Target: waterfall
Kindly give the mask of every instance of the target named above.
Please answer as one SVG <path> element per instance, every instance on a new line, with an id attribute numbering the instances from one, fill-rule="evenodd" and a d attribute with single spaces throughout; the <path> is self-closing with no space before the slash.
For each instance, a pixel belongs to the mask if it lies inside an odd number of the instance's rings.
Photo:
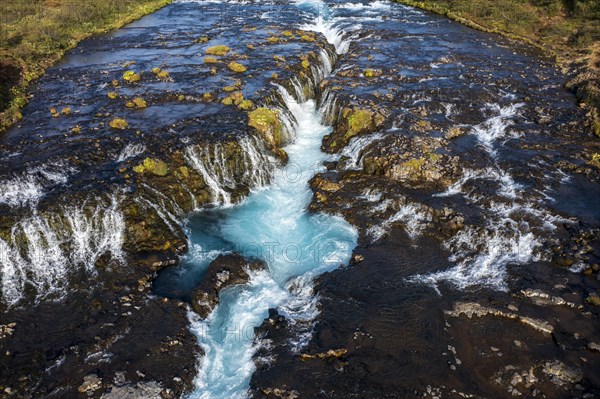
<path id="1" fill-rule="evenodd" d="M 355 137 L 351 139 L 351 140 L 347 146 L 343 148 L 339 155 L 340 158 L 344 157 L 348 158 L 344 165 L 346 169 L 362 169 L 362 158 L 363 152 L 370 144 L 383 138 L 383 134 L 379 133 L 374 133 L 374 134 Z"/>
<path id="2" fill-rule="evenodd" d="M 146 145 L 139 143 L 130 143 L 125 146 L 117 158 L 117 162 L 123 162 L 128 159 L 136 157 L 144 153 L 146 149 Z"/>
<path id="3" fill-rule="evenodd" d="M 228 206 L 232 205 L 232 192 L 240 187 L 258 188 L 268 184 L 271 180 L 275 169 L 276 161 L 271 157 L 267 155 L 267 150 L 257 137 L 249 136 L 241 139 L 236 143 L 219 143 L 191 146 L 186 149 L 185 156 L 187 162 L 194 170 L 200 174 L 212 195 L 213 204 Z M 223 145 L 235 145 L 241 148 L 241 158 L 231 157 L 227 159 L 226 150 Z"/>
<path id="4" fill-rule="evenodd" d="M 246 398 L 249 381 L 255 369 L 253 357 L 261 343 L 254 340 L 254 328 L 262 323 L 269 308 L 278 307 L 298 333 L 291 345 L 298 352 L 310 339 L 314 319 L 318 313 L 318 300 L 313 291 L 313 280 L 318 275 L 348 262 L 357 240 L 358 232 L 340 217 L 322 214 L 308 214 L 305 209 L 313 196 L 307 181 L 319 170 L 323 170 L 322 162 L 327 158 L 320 150 L 322 138 L 332 130 L 321 123 L 321 117 L 314 100 L 310 99 L 298 80 L 292 80 L 290 90 L 277 86 L 278 94 L 286 111 L 293 115 L 294 141 L 285 147 L 290 163 L 298 168 L 298 176 L 291 178 L 284 173 L 277 173 L 271 184 L 262 191 L 253 193 L 240 205 L 228 208 L 218 224 L 216 231 L 211 230 L 211 238 L 218 237 L 221 242 L 235 243 L 236 248 L 260 248 L 252 255 L 259 255 L 268 265 L 267 270 L 251 272 L 248 284 L 227 288 L 221 291 L 219 304 L 205 320 L 201 320 L 194 314 L 190 315 L 192 326 L 204 351 L 195 382 L 197 388 L 189 397 L 213 399 Z M 331 62 L 326 53 L 321 56 L 323 64 L 312 70 L 313 79 L 322 78 L 331 73 Z M 213 192 L 222 199 L 222 179 L 217 168 L 210 177 L 216 183 Z M 343 33 L 328 25 L 331 36 L 343 50 Z M 198 222 L 190 221 L 190 228 L 200 230 L 196 237 L 202 237 L 204 224 L 201 218 Z M 197 267 L 207 267 L 202 261 Z M 319 82 L 315 81 L 313 85 L 315 90 Z M 204 246 L 201 241 L 194 245 Z"/>
<path id="5" fill-rule="evenodd" d="M 124 219 L 119 209 L 117 197 L 113 197 L 107 205 L 106 201 L 98 200 L 98 205 L 91 207 L 65 207 L 60 214 L 45 216 L 36 213 L 16 224 L 11 231 L 10 239 L 6 240 L 0 239 L 0 273 L 3 301 L 10 305 L 16 305 L 24 296 L 25 290 L 29 287 L 34 289 L 37 301 L 49 298 L 56 299 L 66 294 L 70 274 L 80 269 L 90 274 L 95 274 L 95 264 L 102 255 L 109 254 L 113 260 L 122 261 L 124 256 L 121 249 L 124 238 L 125 226 Z"/>
<path id="6" fill-rule="evenodd" d="M 0 182 L 0 204 L 6 204 L 13 207 L 19 207 L 27 205 L 35 206 L 41 198 L 43 198 L 48 190 L 57 185 L 64 184 L 68 181 L 69 176 L 75 173 L 76 169 L 62 162 L 54 162 L 46 165 L 38 166 L 29 170 L 22 174 L 12 176 L 6 180 Z"/>
<path id="7" fill-rule="evenodd" d="M 509 172 L 505 170 L 497 163 L 497 151 L 498 143 L 507 138 L 519 136 L 517 132 L 508 132 L 518 114 L 518 110 L 525 104 L 517 103 L 504 107 L 498 104 L 487 104 L 483 111 L 493 114 L 472 129 L 469 133 L 475 136 L 488 154 L 493 166 L 476 170 L 464 169 L 462 177 L 445 191 L 434 195 L 439 197 L 455 195 L 462 195 L 470 203 L 478 207 L 487 218 L 483 227 L 467 226 L 446 242 L 443 247 L 451 253 L 449 260 L 456 265 L 447 270 L 429 274 L 412 276 L 410 281 L 432 285 L 439 292 L 437 285 L 441 282 L 447 282 L 459 289 L 484 286 L 503 291 L 507 291 L 507 266 L 512 265 L 520 265 L 539 260 L 541 256 L 538 252 L 542 247 L 541 233 L 555 229 L 555 222 L 569 222 L 551 214 L 547 209 L 538 209 L 533 202 L 526 197 L 522 186 L 516 182 Z M 472 184 L 478 180 L 488 180 L 497 184 L 496 192 L 500 198 L 500 202 L 488 202 L 486 196 L 477 193 L 478 185 Z M 528 220 L 528 216 L 535 218 L 539 226 L 532 226 Z"/>

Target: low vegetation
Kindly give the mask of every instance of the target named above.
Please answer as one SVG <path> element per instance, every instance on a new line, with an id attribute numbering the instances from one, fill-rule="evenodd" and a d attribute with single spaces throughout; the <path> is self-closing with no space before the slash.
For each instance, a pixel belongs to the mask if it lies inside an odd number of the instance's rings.
<path id="1" fill-rule="evenodd" d="M 74 47 L 82 40 L 92 35 L 115 29 L 169 4 L 172 0 L 11 0 L 2 4 L 2 19 L 0 27 L 0 132 L 21 118 L 20 110 L 27 102 L 27 88 L 31 82 L 42 75 L 46 69 L 59 60 L 66 51 Z"/>

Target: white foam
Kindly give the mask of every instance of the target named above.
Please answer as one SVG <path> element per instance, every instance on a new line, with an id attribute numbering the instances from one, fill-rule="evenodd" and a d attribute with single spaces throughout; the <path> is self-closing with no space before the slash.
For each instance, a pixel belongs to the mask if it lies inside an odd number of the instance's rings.
<path id="1" fill-rule="evenodd" d="M 517 103 L 502 107 L 498 104 L 487 104 L 485 108 L 495 114 L 482 123 L 473 127 L 469 133 L 476 136 L 478 140 L 489 153 L 495 156 L 494 144 L 499 140 L 509 137 L 518 137 L 517 133 L 510 133 L 508 128 L 514 123 L 514 119 L 518 114 L 518 110 L 524 106 L 524 103 Z"/>
<path id="2" fill-rule="evenodd" d="M 351 139 L 349 143 L 340 153 L 340 157 L 346 157 L 349 159 L 345 162 L 344 167 L 351 170 L 362 169 L 362 157 L 364 149 L 373 143 L 383 138 L 383 134 L 379 133 L 374 133 L 374 134 L 358 136 Z"/>
<path id="3" fill-rule="evenodd" d="M 446 282 L 461 290 L 474 287 L 487 287 L 502 291 L 507 291 L 507 266 L 522 265 L 538 259 L 535 251 L 541 244 L 532 232 L 521 232 L 515 222 L 509 219 L 505 219 L 500 222 L 489 226 L 483 232 L 471 227 L 466 227 L 453 237 L 445 246 L 452 254 L 449 259 L 457 265 L 447 270 L 431 274 L 415 276 L 408 280 L 431 285 L 435 287 L 441 282 Z M 502 227 L 507 224 L 512 225 L 511 232 Z"/>
<path id="4" fill-rule="evenodd" d="M 125 228 L 124 218 L 118 208 L 118 200 L 114 197 L 108 206 L 99 205 L 90 210 L 84 206 L 80 208 L 66 208 L 63 215 L 44 217 L 36 214 L 20 222 L 12 228 L 10 242 L 0 239 L 0 272 L 3 301 L 10 305 L 15 305 L 23 298 L 26 287 L 34 288 L 37 302 L 50 297 L 57 299 L 64 295 L 68 287 L 68 276 L 79 268 L 91 274 L 95 274 L 95 264 L 102 255 L 108 254 L 115 260 L 119 261 L 123 259 L 122 246 Z"/>
<path id="5" fill-rule="evenodd" d="M 128 143 L 123 149 L 117 158 L 117 162 L 122 162 L 128 159 L 136 157 L 144 153 L 146 149 L 145 145 L 138 143 Z"/>
<path id="6" fill-rule="evenodd" d="M 48 190 L 55 186 L 63 184 L 67 182 L 70 175 L 77 170 L 60 162 L 36 167 L 21 175 L 14 175 L 6 180 L 0 182 L 0 204 L 5 204 L 15 207 L 20 207 L 28 205 L 35 206 L 46 194 Z"/>
<path id="7" fill-rule="evenodd" d="M 393 224 L 398 222 L 403 224 L 404 229 L 411 239 L 415 239 L 421 235 L 431 220 L 431 215 L 425 207 L 419 204 L 410 203 L 401 206 L 399 210 L 383 222 L 368 229 L 367 233 L 371 238 L 373 243 L 382 238 L 389 230 Z M 385 210 L 389 205 L 389 203 L 385 203 Z"/>

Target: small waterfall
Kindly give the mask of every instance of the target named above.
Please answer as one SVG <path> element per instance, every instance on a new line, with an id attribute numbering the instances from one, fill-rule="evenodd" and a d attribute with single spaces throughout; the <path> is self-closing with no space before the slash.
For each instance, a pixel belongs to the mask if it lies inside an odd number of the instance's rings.
<path id="1" fill-rule="evenodd" d="M 405 232 L 414 240 L 423 233 L 428 223 L 432 221 L 432 216 L 423 205 L 410 203 L 401 206 L 399 210 L 382 223 L 371 227 L 367 231 L 367 235 L 371 238 L 372 242 L 376 242 L 388 232 L 392 224 L 398 222 L 403 224 Z M 387 203 L 385 203 L 387 209 Z"/>
<path id="2" fill-rule="evenodd" d="M 435 194 L 436 197 L 444 197 L 463 193 L 466 186 L 470 183 L 480 180 L 488 180 L 498 182 L 498 187 L 497 194 L 510 199 L 516 199 L 520 191 L 523 187 L 515 182 L 511 175 L 502 169 L 495 167 L 488 167 L 486 168 L 477 170 L 471 169 L 465 169 L 461 178 L 447 188 L 447 190 L 441 193 Z"/>
<path id="3" fill-rule="evenodd" d="M 472 129 L 471 134 L 475 135 L 489 155 L 492 166 L 477 170 L 465 169 L 462 177 L 444 192 L 434 195 L 438 197 L 456 195 L 462 195 L 470 203 L 480 208 L 487 220 L 482 228 L 467 226 L 445 243 L 444 247 L 452 254 L 449 259 L 455 266 L 447 270 L 431 274 L 413 276 L 410 280 L 431 285 L 439 292 L 437 285 L 444 281 L 459 289 L 463 289 L 476 286 L 483 286 L 503 291 L 507 291 L 507 266 L 512 265 L 523 265 L 541 258 L 538 250 L 542 248 L 541 233 L 556 229 L 555 222 L 568 222 L 534 205 L 543 202 L 535 198 L 535 193 L 525 193 L 522 186 L 516 182 L 509 172 L 501 168 L 497 161 L 497 143 L 508 137 L 516 137 L 517 133 L 511 135 L 507 132 L 523 103 L 519 103 L 503 107 L 497 104 L 487 104 L 484 111 L 492 111 L 493 115 Z M 473 183 L 478 180 L 488 180 L 496 183 L 499 202 L 488 201 L 488 196 L 477 192 L 480 187 Z M 535 225 L 531 224 L 528 217 L 535 218 Z"/>
<path id="4" fill-rule="evenodd" d="M 117 158 L 117 162 L 123 162 L 128 159 L 136 157 L 140 155 L 145 152 L 146 148 L 145 144 L 137 143 L 128 143 L 123 149 Z"/>
<path id="5" fill-rule="evenodd" d="M 352 37 L 348 37 L 347 32 L 338 28 L 335 23 L 335 18 L 326 19 L 321 15 L 316 18 L 316 20 L 309 24 L 302 25 L 300 29 L 309 31 L 313 31 L 321 34 L 326 38 L 328 42 L 334 46 L 338 55 L 342 55 L 348 52 Z"/>
<path id="6" fill-rule="evenodd" d="M 320 112 L 322 121 L 324 124 L 331 125 L 335 124 L 338 120 L 341 107 L 339 106 L 339 102 L 335 92 L 328 88 L 327 87 L 320 97 L 319 102 L 319 112 Z"/>
<path id="7" fill-rule="evenodd" d="M 518 110 L 526 104 L 522 103 L 517 103 L 503 107 L 497 104 L 487 104 L 486 109 L 491 111 L 496 114 L 485 121 L 481 125 L 474 126 L 470 134 L 475 135 L 484 148 L 494 157 L 496 156 L 496 151 L 494 147 L 495 142 L 500 139 L 506 138 L 508 134 L 507 130 L 513 123 L 514 118 L 518 115 Z"/>
<path id="8" fill-rule="evenodd" d="M 267 150 L 257 138 L 252 136 L 242 138 L 238 142 L 218 143 L 201 146 L 199 145 L 188 147 L 185 154 L 186 162 L 202 176 L 213 197 L 213 204 L 228 206 L 232 204 L 232 192 L 241 187 L 255 188 L 264 186 L 271 181 L 275 168 L 276 162 L 273 158 L 267 155 Z M 225 145 L 232 146 L 238 146 L 241 150 L 239 156 L 231 155 L 227 158 Z"/>
<path id="9" fill-rule="evenodd" d="M 47 191 L 53 187 L 67 182 L 70 175 L 76 172 L 76 169 L 61 162 L 58 162 L 36 167 L 21 175 L 13 176 L 4 181 L 0 181 L 0 204 L 6 204 L 13 207 L 21 207 L 27 205 L 35 206 L 40 199 L 44 197 Z"/>
<path id="10" fill-rule="evenodd" d="M 36 302 L 46 298 L 59 298 L 66 293 L 69 275 L 79 269 L 91 274 L 95 274 L 95 265 L 101 256 L 108 254 L 114 260 L 123 260 L 122 245 L 124 238 L 125 225 L 123 216 L 119 210 L 118 201 L 114 196 L 108 205 L 103 201 L 91 209 L 85 205 L 81 208 L 69 207 L 64 209 L 60 215 L 44 216 L 35 214 L 13 226 L 9 241 L 0 239 L 0 275 L 3 301 L 10 305 L 14 305 L 23 299 L 27 287 L 35 289 Z"/>
<path id="11" fill-rule="evenodd" d="M 356 170 L 362 168 L 362 157 L 364 149 L 374 142 L 384 138 L 383 134 L 379 133 L 375 133 L 370 135 L 354 137 L 350 142 L 339 154 L 340 158 L 344 157 L 348 158 L 343 166 L 347 169 Z"/>
<path id="12" fill-rule="evenodd" d="M 521 265 L 540 259 L 535 253 L 537 248 L 541 246 L 541 241 L 524 225 L 508 217 L 488 222 L 484 229 L 480 230 L 474 227 L 466 227 L 443 246 L 453 254 L 448 259 L 457 265 L 450 269 L 427 275 L 418 275 L 410 279 L 411 281 L 432 285 L 437 291 L 437 285 L 444 280 L 458 289 L 483 286 L 502 291 L 508 290 L 506 278 L 508 265 Z"/>

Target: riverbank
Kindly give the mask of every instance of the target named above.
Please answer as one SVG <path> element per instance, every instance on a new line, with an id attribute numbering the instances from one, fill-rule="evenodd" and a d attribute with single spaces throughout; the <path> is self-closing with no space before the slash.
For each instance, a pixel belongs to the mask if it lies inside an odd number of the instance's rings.
<path id="1" fill-rule="evenodd" d="M 60 60 L 67 50 L 74 48 L 81 41 L 91 36 L 119 28 L 159 9 L 172 2 L 172 0 L 111 0 L 107 1 L 97 0 L 90 1 L 78 0 L 40 0 L 32 1 L 19 0 L 8 3 L 3 9 L 3 21 L 0 27 L 0 133 L 22 118 L 20 110 L 28 103 L 28 89 L 31 83 L 44 74 L 46 70 Z"/>
<path id="2" fill-rule="evenodd" d="M 523 41 L 542 50 L 556 59 L 557 63 L 570 79 L 566 86 L 575 93 L 578 99 L 589 111 L 590 129 L 600 138 L 600 44 L 600 4 L 590 1 L 580 1 L 565 2 L 557 0 L 516 2 L 509 0 L 494 1 L 488 0 L 429 0 L 425 1 L 405 0 L 393 0 L 399 3 L 444 15 L 449 18 L 472 28 L 491 33 L 500 34 L 511 39 Z"/>

